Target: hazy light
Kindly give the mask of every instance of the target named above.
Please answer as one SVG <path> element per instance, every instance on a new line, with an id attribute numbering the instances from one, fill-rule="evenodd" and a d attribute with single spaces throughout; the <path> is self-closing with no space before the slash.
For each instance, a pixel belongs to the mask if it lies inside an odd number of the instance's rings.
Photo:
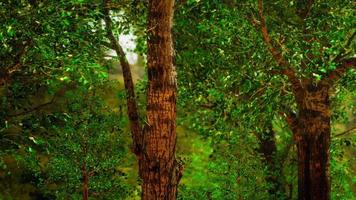
<path id="1" fill-rule="evenodd" d="M 136 64 L 137 60 L 138 60 L 138 56 L 134 51 L 136 47 L 136 44 L 134 40 L 135 38 L 135 36 L 131 34 L 127 35 L 120 35 L 119 38 L 119 42 L 123 49 L 126 55 L 126 57 L 128 61 L 131 65 Z M 110 50 L 108 53 L 108 55 L 113 56 L 117 56 L 116 52 L 114 50 Z"/>

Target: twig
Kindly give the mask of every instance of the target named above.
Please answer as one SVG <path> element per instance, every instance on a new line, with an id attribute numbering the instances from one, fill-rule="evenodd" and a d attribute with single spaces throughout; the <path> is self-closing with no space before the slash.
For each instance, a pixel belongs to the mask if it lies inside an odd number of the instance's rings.
<path id="1" fill-rule="evenodd" d="M 350 134 L 351 133 L 355 130 L 356 130 L 356 127 L 353 127 L 349 129 L 340 133 L 335 135 L 334 137 L 338 137 Z"/>

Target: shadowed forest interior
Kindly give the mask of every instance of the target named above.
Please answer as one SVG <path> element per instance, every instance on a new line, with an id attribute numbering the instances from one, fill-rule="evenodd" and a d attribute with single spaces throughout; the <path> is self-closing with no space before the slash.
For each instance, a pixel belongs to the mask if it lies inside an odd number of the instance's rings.
<path id="1" fill-rule="evenodd" d="M 108 0 L 0 0 L 0 200 L 115 200 L 324 200 L 356 200 L 356 81 L 355 2 L 347 0 Z"/>

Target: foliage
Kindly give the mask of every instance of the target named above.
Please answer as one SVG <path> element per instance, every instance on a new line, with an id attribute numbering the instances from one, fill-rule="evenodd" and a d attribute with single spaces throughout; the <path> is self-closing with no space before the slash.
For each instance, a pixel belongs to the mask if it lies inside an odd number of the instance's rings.
<path id="1" fill-rule="evenodd" d="M 75 196 L 80 190 L 83 178 L 82 173 L 84 164 L 89 174 L 89 190 L 95 199 L 107 199 L 124 198 L 130 194 L 129 187 L 123 184 L 126 174 L 120 171 L 120 165 L 127 150 L 123 144 L 122 129 L 118 126 L 119 116 L 115 113 L 111 112 L 107 105 L 103 104 L 103 100 L 94 95 L 95 89 L 92 91 L 85 91 L 82 95 L 88 97 L 83 100 L 74 100 L 70 105 L 68 109 L 68 113 L 54 113 L 51 118 L 58 122 L 48 131 L 54 134 L 47 139 L 49 147 L 48 152 L 49 159 L 46 167 L 47 169 L 48 178 L 45 182 L 45 187 L 54 183 L 58 188 L 56 193 L 59 199 L 67 199 L 69 194 Z M 77 98 L 77 94 L 72 94 L 71 98 L 67 93 L 67 99 Z"/>
<path id="2" fill-rule="evenodd" d="M 62 0 L 58 1 L 6 0 L 0 3 L 0 199 L 80 199 L 83 181 L 83 165 L 89 174 L 89 196 L 93 199 L 138 199 L 140 194 L 136 160 L 130 150 L 131 139 L 126 111 L 126 96 L 122 83 L 111 79 L 109 72 L 116 71 L 118 57 L 111 59 L 112 53 L 107 46 L 106 32 L 103 21 L 103 3 L 96 0 Z M 280 70 L 263 40 L 259 26 L 261 22 L 258 15 L 257 1 L 217 0 L 176 1 L 174 23 L 175 60 L 178 73 L 179 100 L 178 105 L 178 155 L 185 166 L 184 174 L 179 186 L 179 199 L 297 199 L 297 157 L 292 134 L 286 122 L 284 113 L 297 111 L 294 95 L 287 77 L 272 72 Z M 302 1 L 263 1 L 267 26 L 273 43 L 281 49 L 284 57 L 296 72 L 298 78 L 310 78 L 316 84 L 331 71 L 338 67 L 337 58 L 339 54 L 351 59 L 355 54 L 353 6 L 349 0 L 317 1 L 306 18 L 301 17 Z M 355 195 L 355 140 L 354 131 L 339 135 L 345 131 L 354 128 L 355 114 L 355 70 L 349 70 L 330 92 L 332 105 L 331 175 L 332 181 L 332 199 L 353 199 Z M 114 0 L 109 4 L 115 36 L 134 34 L 136 46 L 135 52 L 145 58 L 147 34 L 146 25 L 147 1 L 125 0 Z M 140 115 L 145 108 L 146 77 L 135 84 Z M 265 140 L 272 141 L 276 147 L 273 151 L 274 170 L 269 167 L 262 147 Z M 284 187 L 275 194 L 270 193 L 274 183 L 269 180 L 270 176 L 277 177 Z M 302 59 L 308 59 L 308 63 L 302 63 Z"/>
<path id="3" fill-rule="evenodd" d="M 255 136 L 261 135 L 271 123 L 275 124 L 276 134 L 277 151 L 275 159 L 280 160 L 287 153 L 283 168 L 284 174 L 277 174 L 284 177 L 284 184 L 289 198 L 296 198 L 296 167 L 295 148 L 290 148 L 291 134 L 286 125 L 282 113 L 296 110 L 293 94 L 286 78 L 269 73 L 272 69 L 279 69 L 274 62 L 263 41 L 259 27 L 257 4 L 253 1 L 240 2 L 236 1 L 190 1 L 178 10 L 175 27 L 178 73 L 180 80 L 180 101 L 183 111 L 184 124 L 205 137 L 212 138 L 214 149 L 224 149 L 220 152 L 215 150 L 210 157 L 216 157 L 226 162 L 238 152 L 245 152 L 230 163 L 228 167 L 236 169 L 237 161 L 242 169 L 246 166 L 247 172 L 245 178 L 250 178 L 247 174 L 257 174 L 254 167 L 259 173 L 264 164 L 250 159 L 242 159 L 252 151 L 255 155 L 259 144 Z M 283 54 L 293 65 L 301 77 L 314 77 L 316 82 L 323 76 L 332 69 L 330 62 L 340 51 L 352 52 L 352 47 L 342 48 L 352 33 L 351 29 L 350 6 L 345 2 L 337 4 L 325 2 L 317 6 L 313 7 L 311 16 L 306 20 L 308 37 L 316 39 L 314 44 L 304 42 L 303 23 L 295 12 L 299 5 L 294 1 L 269 2 L 265 1 L 266 12 L 268 16 L 268 25 L 272 39 L 276 44 L 281 45 Z M 352 105 L 346 106 L 344 95 L 350 92 L 337 90 L 332 102 L 339 102 L 338 106 L 334 103 L 335 122 L 347 122 L 353 118 L 346 115 L 342 107 L 346 110 Z M 334 182 L 333 194 L 346 199 L 350 193 L 346 194 L 344 190 L 350 191 L 348 185 L 352 176 L 338 170 L 345 178 Z M 232 170 L 225 176 L 218 174 L 222 184 L 231 182 L 218 191 L 227 191 L 231 188 L 238 188 L 238 184 L 230 180 L 236 170 Z M 324 48 L 304 70 L 300 63 L 301 58 L 310 56 L 310 48 L 319 51 L 314 45 Z M 354 89 L 354 74 L 352 71 L 341 80 L 340 87 Z M 247 199 L 257 199 L 251 195 L 256 194 L 256 186 L 244 183 L 242 187 Z M 220 162 L 211 173 L 218 173 L 225 166 Z M 343 147 L 332 145 L 332 152 L 343 151 Z M 191 194 L 195 199 L 205 199 L 211 194 L 205 193 L 199 198 Z M 266 185 L 260 190 L 264 195 L 269 183 L 261 183 Z M 234 148 L 221 147 L 219 143 L 226 143 Z M 225 195 L 224 199 L 236 199 Z M 332 159 L 332 166 L 338 164 Z M 268 197 L 261 195 L 257 195 L 263 199 Z M 335 53 L 329 49 L 338 49 Z M 344 164 L 342 169 L 349 169 Z M 241 164 L 238 160 L 245 160 Z M 324 17 L 319 17 L 322 12 Z M 209 161 L 214 163 L 214 158 Z M 267 174 L 259 174 L 263 177 Z"/>

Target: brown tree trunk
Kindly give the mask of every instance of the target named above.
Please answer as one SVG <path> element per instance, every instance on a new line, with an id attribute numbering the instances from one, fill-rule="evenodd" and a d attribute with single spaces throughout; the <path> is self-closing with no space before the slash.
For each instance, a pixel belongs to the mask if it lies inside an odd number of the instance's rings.
<path id="1" fill-rule="evenodd" d="M 142 186 L 142 200 L 169 200 L 176 199 L 178 179 L 177 174 L 177 168 L 175 160 L 176 134 L 176 76 L 173 64 L 173 47 L 171 31 L 172 25 L 174 0 L 149 0 L 148 33 L 148 83 L 147 106 L 147 123 L 144 128 L 143 149 L 143 154 L 140 163 L 140 167 L 141 177 L 143 181 Z"/>
<path id="2" fill-rule="evenodd" d="M 329 165 L 330 130 L 330 107 L 328 91 L 328 86 L 313 86 L 312 84 L 308 84 L 305 89 L 304 94 L 303 104 L 299 106 L 298 126 L 295 133 L 295 138 L 297 146 L 298 156 L 298 200 L 330 200 L 330 188 Z"/>
<path id="3" fill-rule="evenodd" d="M 83 178 L 82 187 L 82 194 L 83 200 L 88 200 L 89 196 L 89 175 L 87 169 L 85 161 L 82 166 L 82 180 Z"/>
<path id="4" fill-rule="evenodd" d="M 259 145 L 259 151 L 262 155 L 263 161 L 267 168 L 267 173 L 265 178 L 266 182 L 270 185 L 268 191 L 272 197 L 276 199 L 280 199 L 285 198 L 286 194 L 285 193 L 283 182 L 283 179 L 282 174 L 283 176 L 282 167 L 282 162 L 279 158 L 278 160 L 277 152 L 277 148 L 275 138 L 275 133 L 272 128 L 272 125 L 270 125 L 263 135 L 259 137 L 260 144 Z"/>

